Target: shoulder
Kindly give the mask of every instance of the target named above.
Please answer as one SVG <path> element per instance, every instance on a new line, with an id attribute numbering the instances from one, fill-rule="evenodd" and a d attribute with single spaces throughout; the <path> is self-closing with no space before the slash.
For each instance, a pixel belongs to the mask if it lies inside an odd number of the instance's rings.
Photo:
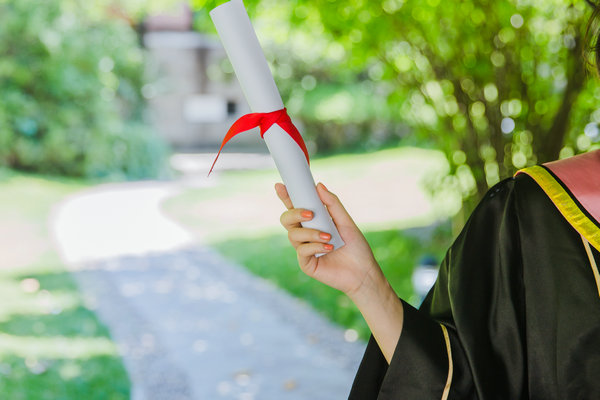
<path id="1" fill-rule="evenodd" d="M 555 213 L 552 203 L 536 182 L 527 175 L 522 174 L 501 181 L 488 190 L 466 222 L 462 230 L 451 247 L 452 258 L 463 257 L 465 253 L 480 254 L 483 249 L 489 254 L 497 254 L 499 243 L 506 244 L 510 242 L 516 245 L 521 236 L 521 229 L 524 224 L 528 226 L 542 219 L 548 218 L 555 219 Z"/>
<path id="2" fill-rule="evenodd" d="M 519 211 L 523 204 L 538 206 L 542 204 L 546 205 L 549 201 L 546 194 L 535 180 L 526 174 L 518 174 L 516 176 L 504 179 L 489 189 L 482 199 L 472 214 L 472 218 L 477 218 L 481 215 L 488 219 L 490 213 L 500 214 L 504 215 L 514 213 Z"/>
<path id="3" fill-rule="evenodd" d="M 544 194 L 537 182 L 528 175 L 526 174 L 518 174 L 516 176 L 504 179 L 492 187 L 488 191 L 482 199 L 480 203 L 496 203 L 504 201 L 512 201 L 512 200 L 532 197 L 536 197 L 541 194 Z"/>
<path id="4" fill-rule="evenodd" d="M 509 217 L 516 212 L 517 204 L 522 202 L 539 201 L 544 193 L 532 178 L 525 174 L 521 174 L 514 177 L 508 178 L 501 181 L 489 189 L 480 201 L 467 222 L 465 227 L 484 221 L 486 225 L 497 219 L 504 217 Z"/>

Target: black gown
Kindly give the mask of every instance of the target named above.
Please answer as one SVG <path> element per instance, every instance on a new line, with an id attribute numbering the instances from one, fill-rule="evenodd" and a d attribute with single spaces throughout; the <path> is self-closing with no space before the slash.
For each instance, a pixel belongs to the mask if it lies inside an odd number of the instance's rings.
<path id="1" fill-rule="evenodd" d="M 600 277 L 597 266 L 600 261 L 600 225 L 577 201 L 548 168 L 537 166 L 494 186 L 482 200 L 449 250 L 441 265 L 438 280 L 418 311 L 404 302 L 404 324 L 402 333 L 389 366 L 375 341 L 371 338 L 353 384 L 349 400 L 503 399 L 600 399 Z"/>

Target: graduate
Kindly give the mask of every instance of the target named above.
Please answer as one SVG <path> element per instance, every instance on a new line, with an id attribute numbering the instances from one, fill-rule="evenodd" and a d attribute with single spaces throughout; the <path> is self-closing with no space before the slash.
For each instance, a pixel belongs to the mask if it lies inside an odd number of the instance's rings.
<path id="1" fill-rule="evenodd" d="M 294 208 L 283 184 L 276 184 L 276 193 L 288 209 L 280 220 L 297 252 L 299 265 L 306 274 L 347 294 L 360 310 L 371 330 L 372 335 L 350 393 L 350 400 L 507 399 L 600 399 L 600 166 L 600 149 L 564 160 L 527 168 L 491 188 L 474 211 L 441 264 L 438 280 L 418 311 L 397 297 L 379 267 L 366 240 L 335 195 L 322 184 L 317 185 L 318 194 L 330 213 L 346 245 L 333 252 L 329 234 L 302 227 L 300 223 L 312 219 L 312 211 Z"/>

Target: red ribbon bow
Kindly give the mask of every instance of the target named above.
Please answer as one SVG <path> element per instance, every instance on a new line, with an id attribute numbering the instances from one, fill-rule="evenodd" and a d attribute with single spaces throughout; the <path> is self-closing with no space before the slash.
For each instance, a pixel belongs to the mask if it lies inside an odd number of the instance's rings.
<path id="1" fill-rule="evenodd" d="M 228 131 L 224 138 L 218 153 L 209 172 L 209 176 L 212 171 L 221 151 L 227 142 L 236 135 L 242 132 L 258 127 L 260 128 L 261 139 L 263 138 L 266 131 L 274 124 L 278 124 L 283 130 L 287 132 L 290 136 L 299 146 L 305 155 L 308 163 L 309 158 L 307 149 L 301 135 L 292 122 L 285 108 L 271 112 L 265 113 L 252 113 L 244 115 L 234 122 Z"/>

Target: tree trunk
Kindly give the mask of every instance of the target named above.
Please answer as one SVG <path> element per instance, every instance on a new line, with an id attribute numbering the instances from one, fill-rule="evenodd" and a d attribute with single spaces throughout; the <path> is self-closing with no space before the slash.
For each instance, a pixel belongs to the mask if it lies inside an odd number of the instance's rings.
<path id="1" fill-rule="evenodd" d="M 556 160 L 564 143 L 568 130 L 572 108 L 576 100 L 584 85 L 585 79 L 585 67 L 581 56 L 582 46 L 582 40 L 580 34 L 575 38 L 576 44 L 571 51 L 571 61 L 567 73 L 569 79 L 563 94 L 561 104 L 554 117 L 552 127 L 537 142 L 536 149 L 536 153 L 538 157 L 538 163 L 542 163 L 550 161 Z"/>

